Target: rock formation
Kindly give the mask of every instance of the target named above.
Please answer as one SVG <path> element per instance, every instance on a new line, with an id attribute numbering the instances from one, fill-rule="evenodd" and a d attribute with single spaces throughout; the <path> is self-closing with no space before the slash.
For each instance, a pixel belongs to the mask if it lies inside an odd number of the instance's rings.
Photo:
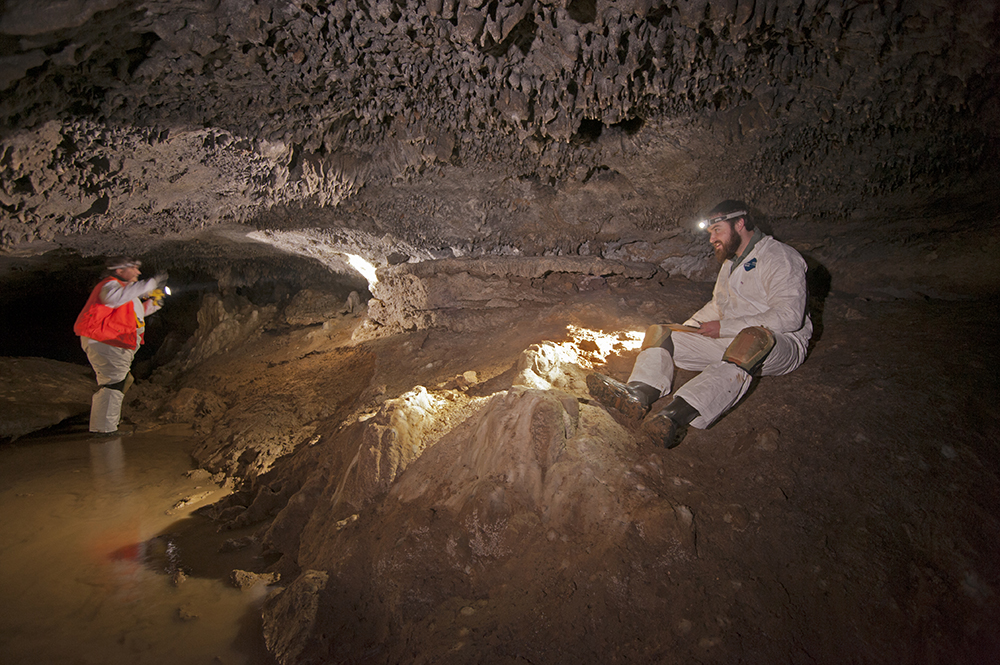
<path id="1" fill-rule="evenodd" d="M 91 397 L 96 388 L 93 373 L 78 365 L 41 358 L 18 358 L 0 357 L 0 394 L 4 395 L 0 403 L 0 439 L 15 440 L 23 435 L 55 425 L 66 419 L 80 414 L 89 413 Z"/>
<path id="2" fill-rule="evenodd" d="M 839 232 L 881 243 L 885 225 L 867 221 L 884 213 L 914 215 L 952 195 L 969 196 L 996 171 L 997 71 L 996 3 L 919 0 L 892 5 L 877 3 L 678 0 L 661 4 L 640 0 L 377 2 L 129 2 L 69 0 L 55 3 L 8 2 L 0 14 L 2 101 L 0 105 L 0 241 L 8 250 L 44 241 L 100 253 L 97 234 L 114 233 L 115 243 L 147 249 L 165 237 L 232 222 L 303 228 L 351 228 L 391 240 L 366 252 L 374 265 L 386 265 L 394 241 L 451 256 L 470 253 L 579 254 L 667 263 L 690 252 L 688 224 L 723 194 L 749 199 L 784 232 L 836 255 L 857 251 Z"/>

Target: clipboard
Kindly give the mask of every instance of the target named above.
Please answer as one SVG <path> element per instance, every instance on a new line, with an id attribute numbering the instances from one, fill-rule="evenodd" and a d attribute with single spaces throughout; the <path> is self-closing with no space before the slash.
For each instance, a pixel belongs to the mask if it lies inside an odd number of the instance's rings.
<path id="1" fill-rule="evenodd" d="M 701 330 L 696 327 L 687 326 L 680 324 L 670 323 L 665 326 L 672 331 L 679 332 L 684 332 L 697 333 Z"/>

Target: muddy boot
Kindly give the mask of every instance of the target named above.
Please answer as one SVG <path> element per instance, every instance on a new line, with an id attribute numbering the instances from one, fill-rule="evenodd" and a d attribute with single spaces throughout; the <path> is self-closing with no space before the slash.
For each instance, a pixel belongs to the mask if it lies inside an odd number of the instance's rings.
<path id="1" fill-rule="evenodd" d="M 603 405 L 620 413 L 633 420 L 640 420 L 659 397 L 660 391 L 653 387 L 640 382 L 622 383 L 611 378 L 597 373 L 593 373 L 587 376 L 586 382 L 591 396 Z"/>
<path id="2" fill-rule="evenodd" d="M 653 442 L 668 449 L 676 447 L 683 438 L 683 431 L 690 422 L 700 415 L 696 409 L 679 397 L 675 397 L 666 407 L 647 417 L 642 424 L 642 429 Z"/>

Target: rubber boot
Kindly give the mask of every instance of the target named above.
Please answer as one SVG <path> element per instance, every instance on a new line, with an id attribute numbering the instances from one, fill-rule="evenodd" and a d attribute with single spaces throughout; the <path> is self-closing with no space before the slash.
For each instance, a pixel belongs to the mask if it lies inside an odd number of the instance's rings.
<path id="1" fill-rule="evenodd" d="M 89 426 L 90 433 L 108 434 L 117 432 L 118 428 L 124 395 L 121 391 L 101 385 L 92 398 L 92 405 Z"/>
<path id="2" fill-rule="evenodd" d="M 676 447 L 684 437 L 678 435 L 681 429 L 685 427 L 700 415 L 697 410 L 681 398 L 675 397 L 668 405 L 647 417 L 642 424 L 642 429 L 649 437 L 655 443 L 669 449 Z"/>
<path id="3" fill-rule="evenodd" d="M 641 382 L 623 383 L 601 374 L 594 373 L 587 376 L 586 382 L 591 396 L 607 408 L 613 409 L 633 420 L 640 420 L 648 411 L 650 407 L 660 396 L 660 390 Z"/>

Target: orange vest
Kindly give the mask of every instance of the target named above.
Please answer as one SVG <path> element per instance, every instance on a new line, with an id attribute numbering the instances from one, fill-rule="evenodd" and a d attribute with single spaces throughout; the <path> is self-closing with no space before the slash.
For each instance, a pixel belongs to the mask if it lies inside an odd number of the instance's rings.
<path id="1" fill-rule="evenodd" d="M 133 349 L 137 348 L 137 343 L 142 344 L 142 335 L 137 334 L 137 319 L 134 309 L 134 304 L 130 301 L 116 308 L 109 307 L 101 302 L 99 298 L 101 290 L 111 280 L 122 281 L 112 276 L 103 280 L 95 287 L 83 309 L 78 316 L 74 325 L 74 333 L 79 336 L 84 336 L 109 345 L 122 348 Z"/>

